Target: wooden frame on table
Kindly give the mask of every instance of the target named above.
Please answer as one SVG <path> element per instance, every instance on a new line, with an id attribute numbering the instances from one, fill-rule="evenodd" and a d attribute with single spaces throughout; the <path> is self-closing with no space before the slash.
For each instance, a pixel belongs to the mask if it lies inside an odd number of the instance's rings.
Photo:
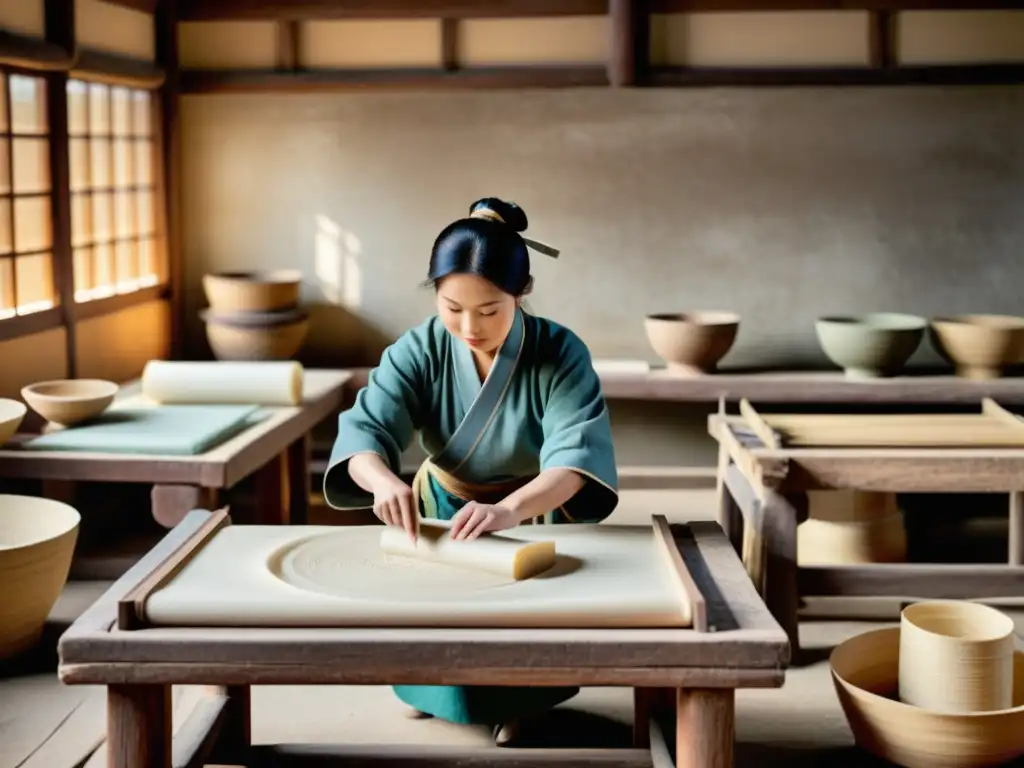
<path id="1" fill-rule="evenodd" d="M 992 598 L 1021 596 L 1024 582 L 1024 421 L 992 400 L 985 399 L 979 413 L 944 416 L 913 416 L 923 424 L 942 423 L 951 431 L 944 437 L 935 432 L 914 435 L 911 416 L 891 416 L 904 432 L 870 435 L 880 416 L 864 420 L 860 439 L 852 438 L 859 416 L 776 416 L 759 414 L 747 400 L 740 403 L 741 416 L 714 414 L 709 418 L 709 433 L 719 442 L 720 521 L 771 611 L 787 631 L 794 648 L 799 648 L 797 614 L 800 596 Z M 796 528 L 807 516 L 807 491 L 841 489 L 890 492 L 996 492 L 1009 494 L 1010 539 L 1007 565 L 913 564 L 868 564 L 853 566 L 797 566 Z M 784 424 L 792 425 L 802 419 L 804 425 L 817 418 L 819 426 L 832 421 L 833 432 L 860 446 L 788 447 Z M 954 447 L 921 447 L 930 443 Z M 873 447 L 871 443 L 890 444 L 886 447 Z"/>
<path id="2" fill-rule="evenodd" d="M 301 405 L 267 407 L 264 419 L 205 453 L 185 456 L 18 450 L 17 445 L 33 435 L 16 435 L 0 453 L 0 478 L 89 482 L 152 483 L 153 517 L 167 528 L 173 527 L 193 508 L 217 508 L 221 491 L 227 490 L 251 475 L 256 475 L 258 509 L 255 521 L 267 523 L 305 523 L 309 497 L 308 489 L 312 429 L 324 420 L 337 413 L 344 399 L 349 373 L 335 370 L 307 370 L 304 375 L 303 401 Z M 117 398 L 130 398 L 140 395 L 140 381 L 123 385 Z"/>
<path id="3" fill-rule="evenodd" d="M 108 758 L 111 768 L 161 768 L 219 762 L 262 766 L 287 757 L 289 766 L 303 755 L 322 760 L 327 755 L 386 766 L 494 765 L 552 767 L 607 765 L 694 768 L 730 768 L 734 745 L 734 693 L 737 688 L 781 686 L 791 650 L 785 635 L 753 588 L 731 546 L 714 523 L 696 523 L 673 532 L 680 557 L 705 603 L 715 633 L 691 629 L 583 630 L 332 628 L 119 628 L 121 611 L 137 615 L 138 600 L 182 563 L 225 521 L 223 512 L 193 511 L 74 622 L 59 642 L 60 679 L 67 684 L 101 684 L 108 688 Z M 249 686 L 253 685 L 313 685 L 450 684 L 619 686 L 633 688 L 636 707 L 633 748 L 618 749 L 461 749 L 374 745 L 337 747 L 251 746 Z M 169 690 L 175 684 L 210 686 L 209 694 L 172 736 Z"/>

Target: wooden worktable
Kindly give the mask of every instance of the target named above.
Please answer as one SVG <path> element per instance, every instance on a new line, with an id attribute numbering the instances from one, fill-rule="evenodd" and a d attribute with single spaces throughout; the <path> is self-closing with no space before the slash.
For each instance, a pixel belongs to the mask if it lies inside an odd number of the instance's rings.
<path id="1" fill-rule="evenodd" d="M 211 513 L 194 510 L 75 622 L 60 640 L 59 676 L 64 683 L 108 686 L 108 751 L 110 768 L 170 768 L 171 760 L 170 686 L 196 684 L 217 687 L 173 738 L 174 765 L 183 765 L 187 756 L 218 763 L 255 765 L 264 757 L 272 762 L 287 752 L 285 747 L 250 748 L 249 687 L 253 685 L 368 685 L 397 684 L 565 685 L 633 687 L 637 706 L 634 750 L 533 750 L 501 749 L 437 751 L 389 745 L 335 747 L 331 753 L 366 763 L 395 766 L 456 764 L 475 765 L 585 766 L 602 765 L 702 768 L 731 768 L 734 738 L 734 693 L 737 688 L 782 686 L 790 652 L 786 636 L 756 593 L 737 556 L 716 523 L 692 523 L 685 532 L 674 531 L 679 552 L 706 601 L 708 622 L 718 631 L 701 633 L 693 629 L 566 629 L 280 628 L 118 628 L 118 602 L 138 585 L 151 582 L 154 571 L 209 526 Z M 676 759 L 671 761 L 659 719 L 672 716 L 676 725 Z"/>
<path id="2" fill-rule="evenodd" d="M 708 420 L 709 433 L 719 442 L 720 522 L 737 549 L 743 551 L 747 569 L 763 593 L 769 609 L 786 629 L 794 648 L 798 648 L 797 613 L 800 595 L 963 599 L 1024 596 L 1024 448 L 917 448 L 767 447 L 742 417 L 714 413 Z M 1010 537 L 1007 565 L 915 564 L 877 564 L 801 567 L 797 565 L 797 526 L 807 515 L 807 491 L 846 489 L 900 493 L 933 493 L 996 492 L 1009 494 Z"/>
<path id="3" fill-rule="evenodd" d="M 344 402 L 345 388 L 352 375 L 344 370 L 305 370 L 302 405 L 291 407 L 265 407 L 266 418 L 207 452 L 191 456 L 86 452 L 21 450 L 16 446 L 33 435 L 16 435 L 0 453 L 0 478 L 89 482 L 123 482 L 152 484 L 153 517 L 168 528 L 174 526 L 192 509 L 217 507 L 219 493 L 258 471 L 260 487 L 257 497 L 267 503 L 258 516 L 262 521 L 285 520 L 304 521 L 308 500 L 310 433 L 317 424 L 336 413 Z M 141 384 L 137 379 L 121 387 L 118 400 L 140 397 Z"/>

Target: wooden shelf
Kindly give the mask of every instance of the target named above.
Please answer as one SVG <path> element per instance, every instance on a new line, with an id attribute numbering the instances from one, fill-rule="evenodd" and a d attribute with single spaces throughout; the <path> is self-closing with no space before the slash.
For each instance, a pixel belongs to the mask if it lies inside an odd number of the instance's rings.
<path id="1" fill-rule="evenodd" d="M 658 368 L 644 374 L 601 374 L 603 393 L 608 399 L 715 403 L 722 397 L 731 402 L 744 398 L 759 403 L 823 404 L 834 403 L 876 405 L 968 405 L 975 408 L 983 397 L 991 397 L 1003 405 L 1024 403 L 1024 377 L 1011 377 L 988 381 L 974 381 L 950 375 L 910 375 L 878 380 L 848 380 L 839 372 L 785 372 L 721 373 L 699 377 L 680 377 Z"/>
<path id="2" fill-rule="evenodd" d="M 1024 374 L 990 381 L 969 380 L 943 372 L 922 371 L 892 378 L 872 380 L 848 380 L 840 371 L 728 370 L 701 377 L 679 377 L 662 368 L 653 368 L 645 372 L 599 372 L 604 395 L 607 399 L 701 403 L 717 403 L 721 397 L 733 402 L 745 398 L 756 403 L 880 405 L 941 405 L 977 407 L 983 397 L 991 397 L 1002 405 L 1024 404 Z M 370 368 L 353 368 L 348 370 L 352 375 L 347 384 L 347 402 L 367 383 Z M 593 363 L 600 369 L 603 361 L 597 357 Z"/>

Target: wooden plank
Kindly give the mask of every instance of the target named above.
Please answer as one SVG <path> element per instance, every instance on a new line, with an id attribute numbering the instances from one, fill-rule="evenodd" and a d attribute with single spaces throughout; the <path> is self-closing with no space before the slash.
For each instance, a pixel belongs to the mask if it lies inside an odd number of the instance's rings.
<path id="1" fill-rule="evenodd" d="M 1003 565 L 902 564 L 875 564 L 859 566 L 840 566 L 800 567 L 797 576 L 800 594 L 812 596 L 888 597 L 943 598 L 949 599 L 1018 598 L 1024 594 L 1024 567 Z"/>
<path id="2" fill-rule="evenodd" d="M 683 559 L 672 531 L 664 515 L 652 515 L 652 531 L 658 546 L 666 561 L 667 566 L 674 575 L 679 589 L 679 600 L 686 605 L 691 617 L 691 623 L 694 630 L 701 633 L 709 631 L 706 601 Z"/>
<path id="3" fill-rule="evenodd" d="M 637 654 L 631 667 L 526 667 L 520 666 L 482 667 L 441 666 L 439 662 L 413 667 L 371 658 L 366 665 L 350 658 L 345 665 L 326 665 L 318 660 L 307 663 L 241 662 L 240 654 L 249 648 L 242 642 L 235 649 L 234 660 L 211 662 L 104 662 L 62 665 L 59 677 L 64 684 L 106 684 L 110 683 L 188 685 L 373 685 L 396 684 L 421 685 L 584 686 L 640 687 L 759 688 L 780 687 L 784 681 L 784 667 L 739 668 L 680 666 L 650 666 Z"/>
<path id="4" fill-rule="evenodd" d="M 1024 428 L 1024 419 L 1018 415 L 1010 411 L 1002 406 L 989 396 L 982 399 L 981 409 L 983 414 L 996 421 L 1017 430 Z"/>
<path id="5" fill-rule="evenodd" d="M 182 69 L 181 74 L 181 93 L 234 93 L 327 92 L 374 89 L 437 89 L 522 88 L 526 87 L 549 88 L 603 86 L 608 84 L 606 66 L 518 66 L 447 68 L 310 69 L 294 72 L 283 72 L 276 70 L 212 70 Z"/>
<path id="6" fill-rule="evenodd" d="M 1024 449 L 869 449 L 861 450 L 795 449 L 786 452 L 790 468 L 789 474 L 775 489 L 780 492 L 847 489 L 867 491 L 937 493 L 1005 492 L 1024 491 Z"/>
<path id="7" fill-rule="evenodd" d="M 410 745 L 319 745 L 261 745 L 251 750 L 254 768 L 268 767 L 295 768 L 302 766 L 373 766 L 377 768 L 519 768 L 599 768 L 603 766 L 619 768 L 652 768 L 649 750 L 635 749 L 519 748 Z"/>
<path id="8" fill-rule="evenodd" d="M 118 600 L 118 620 L 117 625 L 120 630 L 136 630 L 145 625 L 145 604 L 152 592 L 169 582 L 187 563 L 199 553 L 204 545 L 219 531 L 231 523 L 226 507 L 213 512 L 190 537 L 183 541 L 155 567 L 151 569 L 145 578 Z"/>
<path id="9" fill-rule="evenodd" d="M 974 10 L 1019 9 L 1024 6 L 1019 0 L 926 0 L 769 0 L 765 1 L 759 0 L 652 0 L 652 11 L 660 13 L 694 11 L 711 12 L 768 11 L 885 10 L 897 11 L 922 10 Z"/>

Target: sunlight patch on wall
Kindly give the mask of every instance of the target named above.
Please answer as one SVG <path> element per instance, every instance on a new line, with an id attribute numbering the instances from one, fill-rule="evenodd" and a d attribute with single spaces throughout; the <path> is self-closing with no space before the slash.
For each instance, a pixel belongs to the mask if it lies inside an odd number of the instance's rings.
<path id="1" fill-rule="evenodd" d="M 362 302 L 362 276 L 359 261 L 361 254 L 361 241 L 351 232 L 347 231 L 327 216 L 320 214 L 315 217 L 316 221 L 315 250 L 315 272 L 318 284 L 325 297 L 330 303 L 340 305 L 350 309 L 358 309 Z"/>

